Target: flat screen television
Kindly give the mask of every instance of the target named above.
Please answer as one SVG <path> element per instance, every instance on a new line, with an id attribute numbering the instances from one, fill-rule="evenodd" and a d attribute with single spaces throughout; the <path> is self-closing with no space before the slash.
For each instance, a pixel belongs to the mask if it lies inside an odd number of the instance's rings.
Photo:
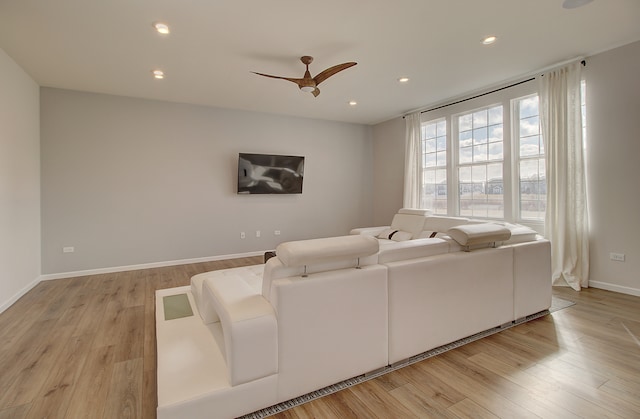
<path id="1" fill-rule="evenodd" d="M 261 154 L 239 153 L 238 164 L 238 175 L 237 190 L 238 194 L 301 194 L 302 190 L 304 170 L 304 156 L 273 155 Z"/>

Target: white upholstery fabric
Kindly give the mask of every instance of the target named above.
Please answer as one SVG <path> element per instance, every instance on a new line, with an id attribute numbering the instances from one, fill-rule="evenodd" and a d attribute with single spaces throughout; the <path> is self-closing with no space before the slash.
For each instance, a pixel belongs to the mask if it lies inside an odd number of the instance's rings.
<path id="1" fill-rule="evenodd" d="M 462 225 L 452 228 L 447 231 L 448 235 L 460 244 L 464 246 L 470 246 L 489 243 L 499 242 L 507 240 L 511 237 L 511 233 L 509 229 L 503 226 L 490 223 L 483 223 L 481 224 L 476 224 Z"/>
<path id="2" fill-rule="evenodd" d="M 224 336 L 225 356 L 229 382 L 233 386 L 268 376 L 278 372 L 278 344 L 277 340 L 278 326 L 273 308 L 269 302 L 243 281 L 231 276 L 221 276 L 206 279 L 203 288 L 203 298 L 211 300 L 215 310 L 219 317 Z"/>
<path id="3" fill-rule="evenodd" d="M 194 276 L 190 286 L 156 291 L 156 322 L 158 349 L 158 418 L 163 419 L 188 417 L 194 419 L 236 417 L 399 361 L 428 350 L 546 309 L 551 301 L 550 245 L 547 240 L 535 240 L 519 244 L 462 252 L 460 244 L 451 238 L 416 239 L 400 242 L 353 235 L 346 238 L 318 239 L 285 246 L 264 265 L 223 270 Z M 187 292 L 196 316 L 164 321 L 161 296 Z M 487 232 L 484 222 L 463 219 L 466 243 L 470 242 L 469 233 Z M 455 222 L 460 227 L 461 219 L 438 217 L 434 223 L 441 227 Z M 361 269 L 355 269 L 356 254 L 369 254 L 360 259 Z M 506 227 L 495 224 L 488 231 L 493 234 Z M 336 245 L 324 248 L 319 243 Z"/>
<path id="4" fill-rule="evenodd" d="M 433 213 L 432 212 L 432 211 L 428 209 L 405 208 L 402 208 L 398 210 L 399 215 L 400 214 L 406 214 L 410 215 L 427 216 Z"/>
<path id="5" fill-rule="evenodd" d="M 465 252 L 450 253 L 424 258 L 388 263 L 389 303 L 389 363 L 394 363 L 428 350 L 513 320 L 513 252 L 510 246 L 496 249 L 484 249 L 469 253 Z"/>
<path id="6" fill-rule="evenodd" d="M 537 240 L 539 234 L 534 230 L 525 226 L 513 224 L 505 224 L 505 227 L 509 228 L 511 233 L 511 237 L 507 240 L 502 243 L 504 245 L 521 243 L 533 241 Z"/>
<path id="7" fill-rule="evenodd" d="M 237 417 L 277 403 L 277 374 L 232 387 L 226 378 L 226 364 L 223 353 L 222 329 L 220 323 L 205 325 L 197 314 L 179 319 L 164 320 L 163 296 L 186 293 L 194 310 L 198 310 L 193 300 L 189 286 L 156 290 L 157 381 L 158 397 L 157 419 L 217 419 Z"/>
<path id="8" fill-rule="evenodd" d="M 436 238 L 427 238 L 425 239 L 418 239 L 402 242 L 393 242 L 380 245 L 380 252 L 378 257 L 379 263 L 385 263 L 419 258 L 441 254 L 449 253 L 449 245 L 445 240 Z"/>
<path id="9" fill-rule="evenodd" d="M 425 218 L 423 230 L 428 231 L 436 231 L 444 233 L 448 231 L 451 228 L 460 225 L 469 224 L 469 218 L 456 217 L 436 216 L 429 216 Z"/>
<path id="10" fill-rule="evenodd" d="M 202 290 L 205 279 L 214 277 L 225 276 L 233 276 L 242 280 L 258 293 L 261 293 L 263 270 L 264 272 L 264 265 L 254 265 L 252 266 L 240 267 L 206 272 L 196 275 L 191 278 L 191 286 L 190 288 L 200 315 L 205 324 L 218 321 L 218 317 L 213 308 L 210 301 L 202 299 Z"/>
<path id="11" fill-rule="evenodd" d="M 352 235 L 363 235 L 372 236 L 374 237 L 378 235 L 385 230 L 390 228 L 390 226 L 379 226 L 377 227 L 370 227 L 356 228 L 351 230 L 350 233 Z"/>
<path id="12" fill-rule="evenodd" d="M 276 249 L 277 256 L 285 266 L 291 267 L 326 263 L 341 260 L 350 259 L 354 259 L 372 255 L 378 252 L 378 241 L 368 236 L 360 235 L 345 236 L 306 240 L 288 242 L 278 245 Z"/>
<path id="13" fill-rule="evenodd" d="M 417 238 L 423 229 L 425 217 L 421 215 L 406 214 L 398 213 L 394 215 L 390 228 L 396 230 L 405 231 L 411 233 L 412 238 Z"/>
<path id="14" fill-rule="evenodd" d="M 279 367 L 278 396 L 280 400 L 286 400 L 363 373 L 386 366 L 388 346 L 387 311 L 387 269 L 380 265 L 372 265 L 357 269 L 349 269 L 321 272 L 305 278 L 295 277 L 274 280 L 271 301 L 277 313 L 279 337 Z"/>
<path id="15" fill-rule="evenodd" d="M 541 239 L 537 241 L 513 245 L 514 257 L 514 320 L 520 319 L 528 315 L 548 309 L 551 305 L 552 294 L 551 279 L 551 246 L 548 240 Z"/>
<path id="16" fill-rule="evenodd" d="M 354 235 L 341 237 L 318 239 L 284 243 L 278 246 L 276 250 L 277 256 L 268 260 L 265 265 L 262 283 L 262 294 L 267 300 L 271 299 L 272 282 L 276 279 L 290 277 L 300 277 L 304 274 L 311 275 L 321 272 L 345 269 L 352 269 L 358 265 L 362 267 L 379 263 L 377 255 L 379 247 L 378 241 L 375 237 Z M 315 256 L 311 253 L 314 249 L 318 252 Z M 283 259 L 287 260 L 290 264 L 285 264 Z M 299 265 L 307 261 L 307 265 Z M 326 243 L 326 247 L 321 246 Z"/>

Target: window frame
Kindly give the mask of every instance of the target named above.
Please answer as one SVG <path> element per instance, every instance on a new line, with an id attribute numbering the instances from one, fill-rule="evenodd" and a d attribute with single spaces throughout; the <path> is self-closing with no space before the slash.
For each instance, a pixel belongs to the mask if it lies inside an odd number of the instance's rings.
<path id="1" fill-rule="evenodd" d="M 445 117 L 447 128 L 447 193 L 448 197 L 447 208 L 447 216 L 460 216 L 459 181 L 458 171 L 459 163 L 459 153 L 458 144 L 459 129 L 455 120 L 457 116 L 498 105 L 502 105 L 503 115 L 503 203 L 503 218 L 487 218 L 487 219 L 518 223 L 529 226 L 540 232 L 544 230 L 544 222 L 537 222 L 533 220 L 524 220 L 519 217 L 518 196 L 519 181 L 517 177 L 518 171 L 516 165 L 517 150 L 512 141 L 517 124 L 513 120 L 513 101 L 523 97 L 537 94 L 537 83 L 534 79 L 512 87 L 463 101 L 453 100 L 453 104 L 425 112 L 421 116 L 421 123 L 425 124 Z"/>

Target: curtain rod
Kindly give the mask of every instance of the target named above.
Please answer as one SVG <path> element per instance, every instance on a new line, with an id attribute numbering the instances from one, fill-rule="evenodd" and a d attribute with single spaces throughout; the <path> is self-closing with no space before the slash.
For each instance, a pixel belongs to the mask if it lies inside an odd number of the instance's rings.
<path id="1" fill-rule="evenodd" d="M 529 82 L 535 80 L 535 77 L 530 77 L 530 78 L 505 86 L 467 98 L 432 108 L 426 110 L 420 111 L 420 115 L 421 114 L 444 108 L 450 106 L 461 103 L 481 97 L 487 95 L 510 88 Z M 582 66 L 586 66 L 586 60 L 582 59 L 580 62 Z M 402 117 L 404 120 L 405 116 Z"/>

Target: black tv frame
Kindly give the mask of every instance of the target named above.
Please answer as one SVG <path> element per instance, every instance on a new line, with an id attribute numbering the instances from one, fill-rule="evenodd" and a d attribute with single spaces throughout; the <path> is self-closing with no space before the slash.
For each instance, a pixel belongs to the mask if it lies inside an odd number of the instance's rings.
<path id="1" fill-rule="evenodd" d="M 304 173 L 304 156 L 296 156 L 269 154 L 247 153 L 239 153 L 238 158 L 238 167 L 237 190 L 237 194 L 301 194 L 302 192 Z"/>

